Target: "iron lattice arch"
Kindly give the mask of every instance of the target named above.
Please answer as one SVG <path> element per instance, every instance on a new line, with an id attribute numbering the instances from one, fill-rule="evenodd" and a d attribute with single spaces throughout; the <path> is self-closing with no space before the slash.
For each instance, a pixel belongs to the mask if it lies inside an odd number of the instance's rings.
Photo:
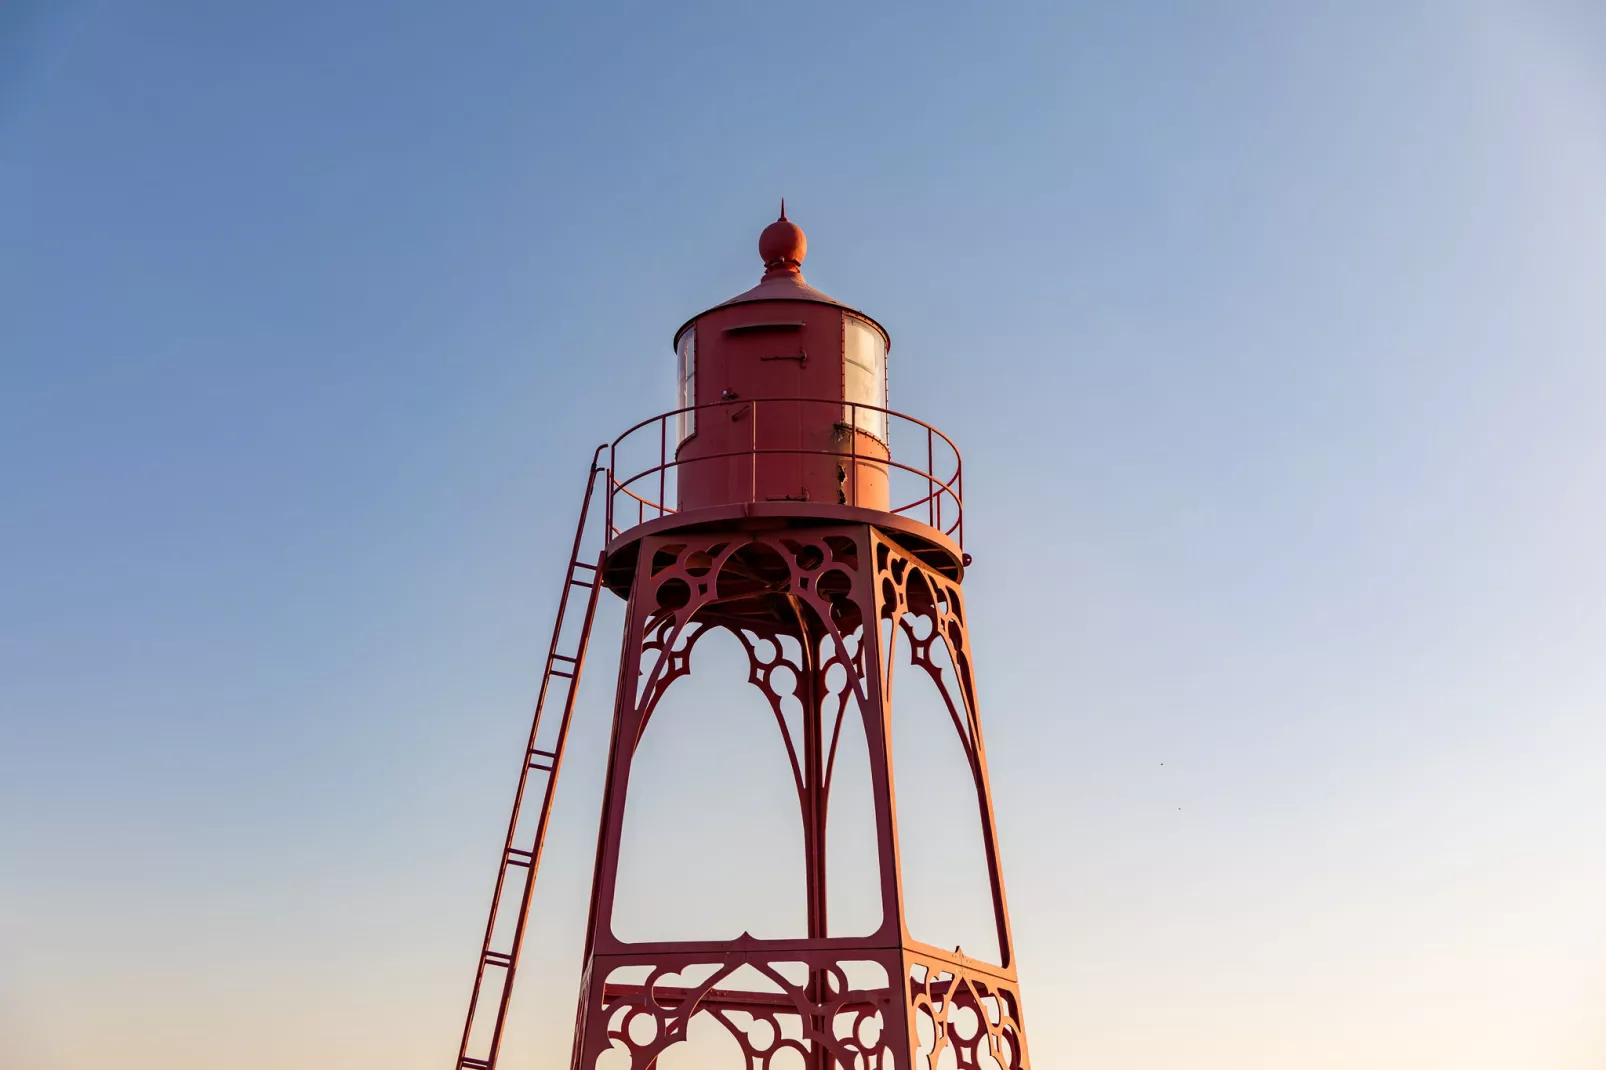
<path id="1" fill-rule="evenodd" d="M 629 590 L 608 787 L 604 807 L 572 1070 L 647 1070 L 702 1017 L 718 1023 L 741 1047 L 745 1070 L 1029 1070 L 961 588 L 870 524 L 757 531 L 646 536 L 639 545 Z M 804 832 L 807 936 L 796 938 L 627 943 L 611 931 L 629 772 L 643 733 L 667 690 L 690 672 L 696 642 L 715 628 L 734 633 L 748 657 L 748 680 L 764 694 L 784 742 Z M 898 859 L 890 701 L 895 665 L 922 669 L 936 686 L 963 749 L 980 818 L 1001 962 L 997 965 L 919 942 L 908 931 Z M 867 746 L 879 873 L 880 926 L 867 936 L 833 937 L 827 912 L 825 835 L 831 788 L 848 717 L 860 717 Z"/>

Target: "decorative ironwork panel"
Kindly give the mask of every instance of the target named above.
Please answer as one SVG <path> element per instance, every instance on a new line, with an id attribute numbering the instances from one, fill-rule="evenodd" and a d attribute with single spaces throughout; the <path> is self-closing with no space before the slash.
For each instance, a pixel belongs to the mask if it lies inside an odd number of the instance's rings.
<path id="1" fill-rule="evenodd" d="M 935 1070 L 951 1050 L 960 1070 L 1029 1070 L 1003 892 L 960 586 L 871 526 L 648 536 L 641 541 L 631 588 L 574 1060 L 575 1070 L 647 1070 L 664 1051 L 687 1040 L 689 1027 L 701 1017 L 716 1023 L 741 1047 L 747 1070 L 802 1066 L 817 1070 Z M 716 627 L 731 631 L 747 655 L 747 680 L 763 695 L 785 745 L 804 835 L 808 930 L 794 939 L 627 943 L 613 935 L 611 923 L 630 767 L 644 732 L 666 691 L 690 674 L 698 639 Z M 914 941 L 905 927 L 892 779 L 889 693 L 899 654 L 934 681 L 965 754 L 980 811 L 1003 964 L 991 966 Z M 882 923 L 869 936 L 833 937 L 829 923 L 825 866 L 830 792 L 848 717 L 862 719 L 874 808 Z"/>

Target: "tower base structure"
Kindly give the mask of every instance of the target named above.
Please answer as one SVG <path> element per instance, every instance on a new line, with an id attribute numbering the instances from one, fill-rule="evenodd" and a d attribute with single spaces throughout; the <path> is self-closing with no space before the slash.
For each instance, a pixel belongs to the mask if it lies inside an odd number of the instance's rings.
<path id="1" fill-rule="evenodd" d="M 845 507 L 835 522 L 816 504 L 812 517 L 777 515 L 711 519 L 684 514 L 626 532 L 609 548 L 602 579 L 628 602 L 572 1064 L 573 1070 L 649 1070 L 703 1016 L 721 1025 L 742 1049 L 745 1070 L 938 1070 L 1030 1070 L 1000 865 L 962 591 L 963 555 L 942 534 L 893 515 Z M 804 831 L 807 932 L 794 938 L 629 943 L 614 936 L 612 921 L 632 763 L 646 729 L 667 690 L 689 675 L 697 640 L 715 628 L 732 632 L 748 655 L 749 681 L 765 695 L 785 744 Z M 997 965 L 920 942 L 909 933 L 899 855 L 892 754 L 892 693 L 898 673 L 923 672 L 936 684 L 968 763 L 969 779 L 952 790 L 973 793 L 978 808 L 1001 959 Z M 849 717 L 862 721 L 873 807 L 881 924 L 867 936 L 832 936 L 825 870 L 830 793 Z"/>

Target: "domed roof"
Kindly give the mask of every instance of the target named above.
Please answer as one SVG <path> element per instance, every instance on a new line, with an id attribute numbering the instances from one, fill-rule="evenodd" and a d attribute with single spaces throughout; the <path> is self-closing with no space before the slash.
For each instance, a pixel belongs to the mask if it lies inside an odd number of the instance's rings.
<path id="1" fill-rule="evenodd" d="M 758 246 L 760 255 L 766 267 L 766 276 L 783 273 L 800 274 L 801 263 L 807 252 L 807 239 L 802 229 L 786 218 L 784 198 L 783 197 L 779 218 L 764 229 L 760 236 Z"/>
<path id="2" fill-rule="evenodd" d="M 759 237 L 758 250 L 766 269 L 758 285 L 719 304 L 715 308 L 762 301 L 800 301 L 835 306 L 851 312 L 875 325 L 890 340 L 885 329 L 871 317 L 808 285 L 801 274 L 801 265 L 807 251 L 807 238 L 801 227 L 787 218 L 783 198 L 779 218 L 766 227 Z M 677 346 L 680 336 L 700 315 L 681 325 L 674 335 Z"/>

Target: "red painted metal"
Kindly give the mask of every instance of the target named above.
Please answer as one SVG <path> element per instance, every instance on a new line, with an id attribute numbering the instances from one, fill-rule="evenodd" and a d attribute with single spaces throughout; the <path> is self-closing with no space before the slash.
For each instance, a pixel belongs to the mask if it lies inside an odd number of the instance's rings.
<path id="1" fill-rule="evenodd" d="M 805 285 L 800 271 L 807 244 L 801 229 L 787 219 L 783 217 L 765 229 L 758 246 L 767 267 L 759 286 L 692 319 L 676 335 L 677 351 L 686 343 L 695 357 L 694 391 L 682 399 L 683 410 L 694 415 L 689 436 L 678 442 L 672 456 L 678 467 L 678 508 L 689 509 L 741 501 L 796 500 L 887 508 L 887 434 L 876 414 L 885 407 L 887 332 L 872 319 Z"/>
<path id="2" fill-rule="evenodd" d="M 762 495 L 753 482 L 758 472 L 768 484 L 802 470 L 840 469 L 848 473 L 841 481 L 831 477 L 836 503 L 916 518 L 924 512 L 926 524 L 963 545 L 963 465 L 957 446 L 940 430 L 914 417 L 884 407 L 844 403 L 840 399 L 796 397 L 753 397 L 740 402 L 714 402 L 672 410 L 633 425 L 609 445 L 607 522 L 610 538 L 654 518 L 685 512 L 689 520 L 718 505 L 783 501 L 813 502 L 808 496 Z M 822 444 L 758 437 L 758 426 L 809 424 L 835 432 L 838 411 L 855 418 L 863 410 L 883 415 L 892 432 L 900 428 L 925 438 L 926 459 L 910 464 L 893 457 L 884 445 L 869 457 L 858 450 L 864 434 L 833 434 Z M 689 410 L 699 413 L 699 425 L 741 421 L 753 431 L 747 436 L 709 434 L 696 454 L 685 448 L 672 457 L 667 446 L 670 425 Z M 712 493 L 703 472 L 720 461 L 741 475 L 725 484 L 726 493 Z M 890 488 L 900 475 L 915 497 L 892 506 Z M 642 442 L 658 442 L 657 455 L 640 461 Z M 668 477 L 673 475 L 678 492 L 675 506 L 668 505 Z M 633 455 L 638 458 L 636 466 L 624 459 Z M 735 493 L 746 482 L 746 493 Z M 646 496 L 655 484 L 656 495 Z"/>
<path id="3" fill-rule="evenodd" d="M 496 1065 L 551 809 L 600 590 L 601 559 L 593 566 L 580 558 L 604 446 L 599 446 L 591 463 L 526 748 L 522 763 L 456 1064 L 459 1070 L 489 1070 Z M 561 653 L 570 598 L 575 589 L 587 592 L 579 629 L 569 653 Z M 475 1045 L 474 1026 L 481 1007 L 495 1005 L 495 1018 L 481 1044 Z M 556 681 L 562 699 L 555 731 L 542 718 Z M 516 916 L 509 933 L 499 931 L 505 899 L 511 889 L 517 896 Z M 520 840 L 521 826 L 533 817 L 526 839 Z M 528 804 L 539 792 L 539 805 L 531 814 Z"/>
<path id="4" fill-rule="evenodd" d="M 866 381 L 847 334 L 880 326 L 801 283 L 806 240 L 784 212 L 760 240 L 767 273 L 758 288 L 692 319 L 676 337 L 696 331 L 696 380 L 682 407 L 636 424 L 607 446 L 604 541 L 584 619 L 587 634 L 600 585 L 627 599 L 627 606 L 571 1070 L 610 1066 L 649 1070 L 699 1016 L 722 1025 L 742 1049 L 746 1070 L 776 1070 L 788 1063 L 818 1070 L 1030 1070 L 961 585 L 964 573 L 962 464 L 957 447 L 939 429 L 863 397 Z M 612 929 L 630 774 L 640 741 L 666 691 L 690 675 L 692 647 L 712 629 L 733 633 L 747 653 L 749 681 L 765 696 L 784 741 L 803 831 L 806 930 L 789 939 L 625 942 Z M 991 963 L 921 942 L 907 925 L 891 752 L 894 681 L 911 671 L 936 684 L 970 773 L 952 789 L 972 793 L 980 820 L 1000 962 Z M 836 936 L 830 924 L 826 874 L 828 816 L 845 726 L 855 717 L 862 726 L 873 806 L 881 924 L 868 936 Z M 471 1013 L 457 1067 L 494 1070 L 519 943 L 497 960 L 491 943 L 518 825 L 517 804 L 478 973 L 507 961 L 488 1056 L 468 1057 Z M 540 712 L 527 755 L 550 753 L 549 801 L 574 696 L 570 690 L 554 749 L 536 751 Z M 544 800 L 528 867 L 532 883 L 548 807 Z M 580 560 L 584 508 L 568 581 Z M 517 923 L 522 931 L 530 897 L 526 882 Z"/>
<path id="5" fill-rule="evenodd" d="M 690 1018 L 707 1013 L 730 1031 L 756 1070 L 768 1070 L 781 1051 L 795 1051 L 819 1067 L 934 1070 L 945 1048 L 952 1048 L 960 1070 L 1026 1070 L 1029 1065 L 960 585 L 874 523 L 840 524 L 818 517 L 813 524 L 755 530 L 734 526 L 642 536 L 614 554 L 635 558 L 628 576 L 610 562 L 605 580 L 629 601 L 573 1067 L 593 1070 L 604 1051 L 625 1051 L 633 1070 L 646 1070 L 664 1049 L 684 1039 Z M 638 745 L 663 695 L 688 674 L 695 642 L 714 628 L 733 631 L 749 654 L 749 680 L 766 696 L 785 743 L 804 830 L 807 932 L 794 938 L 627 943 L 611 930 L 628 785 Z M 891 746 L 891 693 L 899 671 L 926 672 L 942 695 L 971 771 L 970 784 L 980 815 L 1002 963 L 993 964 L 921 942 L 907 928 L 899 866 Z M 882 925 L 867 937 L 832 936 L 826 906 L 826 819 L 844 722 L 859 716 L 866 737 L 875 815 Z M 781 709 L 788 698 L 802 706 L 801 722 L 790 724 Z M 931 652 L 943 643 L 956 675 L 943 672 Z M 646 970 L 647 980 L 632 984 L 621 977 Z"/>

